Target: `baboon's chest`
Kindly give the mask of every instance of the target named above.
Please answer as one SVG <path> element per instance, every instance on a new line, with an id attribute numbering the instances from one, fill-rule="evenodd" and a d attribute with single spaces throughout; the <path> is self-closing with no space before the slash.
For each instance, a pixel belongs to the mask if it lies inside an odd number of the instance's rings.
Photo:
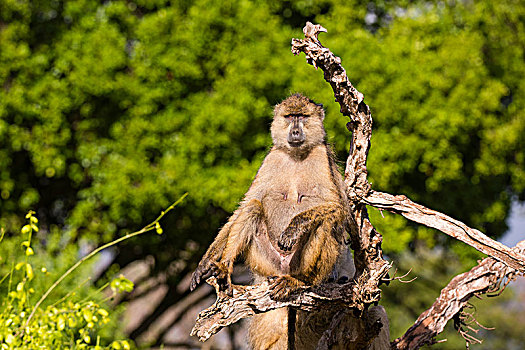
<path id="1" fill-rule="evenodd" d="M 330 187 L 331 182 L 329 178 L 323 178 L 318 174 L 307 174 L 311 171 L 306 171 L 297 176 L 290 171 L 292 175 L 288 177 L 284 176 L 279 183 L 272 187 L 268 193 L 263 199 L 262 203 L 268 223 L 269 234 L 271 238 L 276 238 L 286 229 L 292 218 L 298 214 L 328 201 L 333 201 L 333 192 Z"/>

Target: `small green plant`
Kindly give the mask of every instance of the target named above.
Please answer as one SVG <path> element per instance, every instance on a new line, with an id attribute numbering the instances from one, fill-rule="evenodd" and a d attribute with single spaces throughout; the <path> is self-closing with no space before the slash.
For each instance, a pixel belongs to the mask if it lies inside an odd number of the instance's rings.
<path id="1" fill-rule="evenodd" d="M 1 308 L 0 315 L 0 343 L 1 349 L 34 349 L 38 348 L 49 349 L 118 349 L 128 350 L 132 348 L 133 344 L 130 340 L 115 340 L 107 345 L 102 345 L 99 331 L 110 322 L 110 313 L 103 305 L 105 300 L 113 297 L 118 292 L 130 292 L 133 288 L 133 283 L 121 275 L 97 289 L 99 293 L 108 286 L 112 289 L 112 295 L 104 299 L 88 297 L 77 301 L 74 289 L 67 293 L 53 303 L 44 307 L 42 305 L 57 286 L 83 263 L 104 249 L 130 238 L 155 229 L 158 234 L 162 234 L 162 230 L 159 220 L 185 198 L 186 194 L 160 214 L 157 219 L 142 229 L 119 238 L 96 249 L 78 261 L 57 279 L 42 295 L 34 305 L 30 302 L 36 290 L 32 287 L 35 273 L 49 274 L 45 265 L 36 270 L 31 260 L 35 252 L 32 246 L 33 233 L 38 232 L 38 219 L 32 210 L 26 216 L 27 224 L 22 227 L 20 231 L 22 241 L 19 248 L 24 252 L 20 261 L 12 263 L 11 270 L 0 279 L 0 284 L 7 283 L 7 294 L 0 297 Z M 2 228 L 0 235 L 1 243 L 5 233 Z"/>

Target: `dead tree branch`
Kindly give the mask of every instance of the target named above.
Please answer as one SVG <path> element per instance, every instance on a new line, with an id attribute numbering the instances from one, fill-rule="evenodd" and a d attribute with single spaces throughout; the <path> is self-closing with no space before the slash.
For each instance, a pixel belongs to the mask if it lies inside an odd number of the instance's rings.
<path id="1" fill-rule="evenodd" d="M 463 223 L 439 212 L 435 211 L 413 202 L 404 195 L 395 196 L 387 193 L 370 191 L 368 196 L 362 199 L 362 202 L 373 207 L 389 211 L 403 216 L 408 219 L 439 230 L 473 247 L 479 251 L 504 263 L 510 267 L 519 271 L 525 272 L 525 257 L 501 243 L 491 239 L 481 232 L 469 227 Z"/>
<path id="2" fill-rule="evenodd" d="M 370 293 L 353 282 L 345 284 L 327 283 L 317 286 L 302 287 L 299 292 L 292 295 L 287 302 L 273 300 L 270 296 L 270 287 L 271 281 L 266 281 L 260 284 L 248 286 L 233 285 L 233 297 L 229 297 L 219 290 L 219 286 L 215 277 L 211 277 L 206 281 L 216 289 L 218 297 L 214 304 L 200 313 L 191 334 L 196 336 L 203 342 L 223 328 L 236 322 L 243 318 L 250 317 L 258 313 L 266 312 L 271 310 L 289 306 L 308 311 L 329 305 L 333 307 L 334 303 L 345 308 L 353 308 L 360 311 L 364 311 L 364 305 L 368 305 L 374 302 L 379 296 Z"/>
<path id="3" fill-rule="evenodd" d="M 501 292 L 511 280 L 515 279 L 519 275 L 524 275 L 523 271 L 509 267 L 503 263 L 492 258 L 486 258 L 469 271 L 454 277 L 448 285 L 442 290 L 440 295 L 431 307 L 421 314 L 413 326 L 401 337 L 392 342 L 392 349 L 417 349 L 426 344 L 433 344 L 435 336 L 442 332 L 447 322 L 458 315 L 461 315 L 463 309 L 471 298 L 483 294 Z M 513 250 L 516 254 L 523 254 L 525 251 L 525 241 L 521 241 Z M 468 342 L 472 342 L 471 335 L 465 334 L 464 338 Z M 455 325 L 458 329 L 466 325 Z M 456 319 L 460 320 L 460 316 Z"/>

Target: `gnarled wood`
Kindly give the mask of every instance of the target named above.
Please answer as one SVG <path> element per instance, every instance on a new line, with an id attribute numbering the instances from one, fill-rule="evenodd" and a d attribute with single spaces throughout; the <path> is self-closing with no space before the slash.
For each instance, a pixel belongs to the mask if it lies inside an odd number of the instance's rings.
<path id="1" fill-rule="evenodd" d="M 270 298 L 271 279 L 260 284 L 248 286 L 233 285 L 233 297 L 229 297 L 219 290 L 219 286 L 215 277 L 211 277 L 206 281 L 216 289 L 218 297 L 214 304 L 200 313 L 191 334 L 196 336 L 203 342 L 223 328 L 238 321 L 243 318 L 250 317 L 258 313 L 265 312 L 283 307 L 292 307 L 307 311 L 322 307 L 334 307 L 334 302 L 338 307 L 347 308 L 352 308 L 358 311 L 364 311 L 364 305 L 370 304 L 376 300 L 378 296 L 362 288 L 353 282 L 345 284 L 327 283 L 317 286 L 310 286 L 302 287 L 286 301 L 276 301 Z"/>
<path id="2" fill-rule="evenodd" d="M 448 285 L 442 290 L 440 295 L 430 308 L 421 314 L 413 326 L 401 337 L 392 342 L 392 349 L 417 349 L 426 344 L 433 344 L 435 336 L 442 332 L 447 322 L 454 317 L 459 314 L 473 296 L 489 293 L 501 292 L 511 280 L 512 280 L 518 275 L 523 275 L 523 272 L 507 266 L 493 258 L 486 258 L 469 271 L 454 277 Z M 521 255 L 525 252 L 525 241 L 521 241 L 512 251 Z"/>
<path id="3" fill-rule="evenodd" d="M 475 229 L 469 227 L 463 223 L 444 214 L 425 207 L 413 202 L 404 195 L 395 196 L 384 192 L 371 191 L 366 197 L 362 199 L 362 203 L 401 215 L 408 219 L 439 230 L 473 247 L 483 253 L 494 258 L 519 271 L 525 272 L 525 258 L 520 254 L 501 243 L 491 239 L 481 232 Z"/>

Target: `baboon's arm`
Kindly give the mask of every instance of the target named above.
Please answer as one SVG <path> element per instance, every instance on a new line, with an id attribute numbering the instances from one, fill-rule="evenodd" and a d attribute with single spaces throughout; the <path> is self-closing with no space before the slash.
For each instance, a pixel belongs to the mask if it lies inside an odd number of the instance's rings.
<path id="1" fill-rule="evenodd" d="M 223 253 L 222 258 L 220 263 L 226 278 L 225 286 L 227 295 L 232 295 L 231 282 L 231 276 L 233 272 L 233 265 L 237 257 L 246 251 L 255 235 L 260 234 L 266 231 L 266 224 L 262 204 L 259 200 L 251 199 L 246 205 L 231 226 Z"/>
<path id="2" fill-rule="evenodd" d="M 316 232 L 318 227 L 324 223 L 328 227 L 334 227 L 329 233 L 334 234 L 338 242 L 341 242 L 344 236 L 344 232 L 337 227 L 339 223 L 344 222 L 344 211 L 342 206 L 339 203 L 333 202 L 317 206 L 300 213 L 293 217 L 290 223 L 287 227 L 281 234 L 278 240 L 278 246 L 284 251 L 290 251 L 294 249 L 299 240 L 306 242 L 309 239 L 308 234 L 311 233 Z"/>
<path id="3" fill-rule="evenodd" d="M 219 232 L 215 239 L 209 247 L 199 263 L 196 269 L 192 275 L 190 286 L 190 290 L 194 290 L 201 282 L 204 276 L 208 275 L 211 271 L 217 273 L 217 271 L 212 271 L 217 269 L 226 245 L 230 229 L 232 225 L 239 215 L 243 208 L 239 207 L 232 215 Z"/>
<path id="4" fill-rule="evenodd" d="M 265 230 L 266 226 L 261 201 L 254 199 L 247 202 L 243 202 L 239 208 L 234 212 L 228 221 L 219 232 L 217 236 L 206 252 L 192 276 L 190 287 L 191 291 L 199 284 L 206 275 L 210 273 L 218 278 L 219 282 L 224 285 L 227 292 L 231 290 L 231 274 L 233 270 L 233 264 L 236 258 L 245 251 L 253 236 L 260 230 Z"/>

